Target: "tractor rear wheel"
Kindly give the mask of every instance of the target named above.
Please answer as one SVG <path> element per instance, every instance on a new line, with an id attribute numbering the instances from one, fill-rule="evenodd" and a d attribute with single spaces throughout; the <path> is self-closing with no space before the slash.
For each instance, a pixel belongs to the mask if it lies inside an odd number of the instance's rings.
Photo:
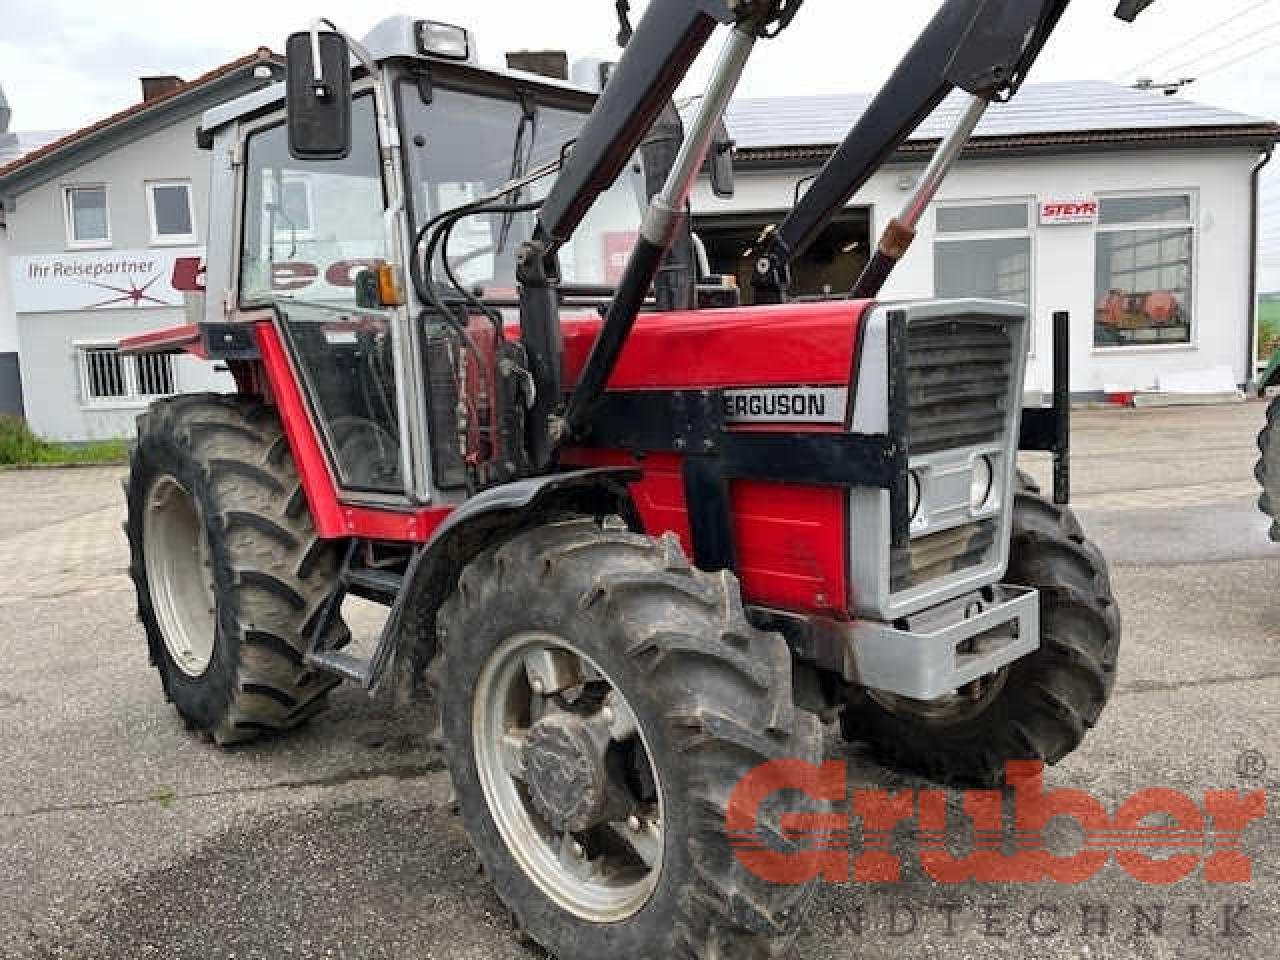
<path id="1" fill-rule="evenodd" d="M 841 719 L 846 739 L 867 742 L 885 765 L 912 771 L 944 784 L 993 786 L 1002 782 L 1009 760 L 1037 760 L 1054 764 L 1078 747 L 1107 704 L 1115 679 L 1122 625 L 1102 553 L 1086 539 L 1073 512 L 1044 499 L 1031 479 L 1020 474 L 1014 512 L 1007 583 L 1036 588 L 1040 595 L 1041 646 L 1037 651 L 967 689 L 937 701 L 922 702 L 866 690 L 853 693 Z"/>
<path id="2" fill-rule="evenodd" d="M 287 442 L 274 411 L 258 400 L 238 396 L 192 395 L 159 401 L 138 419 L 138 439 L 131 457 L 127 493 L 131 573 L 153 665 L 158 669 L 165 694 L 191 728 L 207 733 L 222 746 L 251 739 L 262 732 L 290 729 L 318 712 L 337 680 L 308 670 L 303 663 L 311 621 L 336 583 L 339 559 L 335 546 L 316 537 Z M 350 636 L 338 621 L 328 642 L 341 646 Z"/>
<path id="3" fill-rule="evenodd" d="M 1280 397 L 1275 397 L 1268 407 L 1266 425 L 1259 434 L 1257 440 L 1260 456 L 1255 468 L 1255 476 L 1262 489 L 1258 502 L 1259 507 L 1271 520 L 1270 537 L 1273 541 L 1280 542 Z"/>
<path id="4" fill-rule="evenodd" d="M 523 933 L 561 960 L 598 960 L 603 957 L 760 958 L 780 956 L 799 927 L 814 884 L 784 886 L 767 883 L 746 870 L 733 853 L 725 829 L 730 793 L 744 775 L 770 760 L 793 758 L 818 763 L 822 745 L 819 720 L 793 705 L 790 653 L 782 639 L 748 624 L 733 576 L 703 574 L 690 566 L 673 535 L 658 540 L 628 532 L 621 521 L 568 520 L 528 530 L 480 555 L 465 571 L 441 614 L 442 656 L 434 672 L 452 778 L 466 829 L 493 885 Z M 768 809 L 760 819 L 762 835 L 786 844 L 776 813 Z"/>

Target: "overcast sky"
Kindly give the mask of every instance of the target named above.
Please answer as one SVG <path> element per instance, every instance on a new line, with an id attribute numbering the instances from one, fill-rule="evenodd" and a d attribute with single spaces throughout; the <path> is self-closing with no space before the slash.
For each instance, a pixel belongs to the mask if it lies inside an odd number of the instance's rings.
<path id="1" fill-rule="evenodd" d="M 312 0 L 221 0 L 213 5 L 190 5 L 169 0 L 134 0 L 120 7 L 95 0 L 0 0 L 0 79 L 14 111 L 13 129 L 29 131 L 80 127 L 139 99 L 138 76 L 175 73 L 187 79 L 264 44 L 280 51 L 286 35 L 321 14 L 359 35 L 385 15 L 407 11 L 473 28 L 482 60 L 497 63 L 509 49 L 566 48 L 572 57 L 616 55 L 613 0 L 551 0 L 539 4 L 497 0 L 420 0 L 420 6 L 397 0 L 364 0 L 359 4 L 316 5 Z M 1114 0 L 1075 0 L 1031 80 L 1102 79 L 1129 81 L 1142 74 L 1165 80 L 1180 76 L 1201 77 L 1184 96 L 1263 117 L 1280 119 L 1280 0 L 1159 0 L 1132 26 L 1113 19 Z M 937 7 L 940 0 L 898 0 L 891 4 L 854 3 L 849 0 L 808 0 L 788 33 L 762 45 L 743 82 L 743 96 L 874 90 Z M 1280 161 L 1270 169 L 1264 198 L 1264 288 L 1280 289 Z M 686 87 L 694 93 L 708 65 L 703 62 Z"/>

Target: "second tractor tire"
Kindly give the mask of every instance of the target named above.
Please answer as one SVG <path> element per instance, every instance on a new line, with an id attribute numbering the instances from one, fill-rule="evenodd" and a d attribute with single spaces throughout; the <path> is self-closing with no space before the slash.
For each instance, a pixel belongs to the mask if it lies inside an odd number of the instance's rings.
<path id="1" fill-rule="evenodd" d="M 884 765 L 914 772 L 942 784 L 993 786 L 1002 783 L 1010 760 L 1038 760 L 1053 765 L 1077 748 L 1098 720 L 1114 686 L 1122 625 L 1102 553 L 1085 536 L 1073 512 L 1042 497 L 1030 479 L 1020 475 L 1014 507 L 1007 582 L 1039 590 L 1041 647 L 1004 670 L 998 681 L 1000 688 L 980 709 L 930 710 L 931 706 L 857 690 L 841 715 L 845 739 L 866 742 Z"/>
<path id="2" fill-rule="evenodd" d="M 139 616 L 166 695 L 189 726 L 226 746 L 297 726 L 320 710 L 337 679 L 308 669 L 303 662 L 312 622 L 336 583 L 340 558 L 336 545 L 317 538 L 285 435 L 275 411 L 256 398 L 210 394 L 181 396 L 156 402 L 140 419 L 127 485 L 130 572 L 137 592 Z M 181 609 L 202 598 L 201 591 L 182 586 L 191 571 L 182 558 L 148 555 L 162 544 L 174 554 L 199 553 L 206 567 L 209 612 Z M 148 523 L 159 523 L 157 509 L 184 514 L 172 529 L 190 528 L 188 545 L 182 536 L 147 536 Z M 346 626 L 339 619 L 325 642 L 333 648 L 350 640 Z M 174 628 L 175 612 L 192 634 L 182 639 Z M 184 659 L 184 648 L 198 652 Z"/>

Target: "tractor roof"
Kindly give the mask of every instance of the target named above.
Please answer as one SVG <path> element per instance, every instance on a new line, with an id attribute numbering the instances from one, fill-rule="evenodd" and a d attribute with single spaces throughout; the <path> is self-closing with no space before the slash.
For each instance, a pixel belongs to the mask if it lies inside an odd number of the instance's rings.
<path id="1" fill-rule="evenodd" d="M 473 43 L 466 62 L 422 55 L 418 47 L 416 26 L 422 19 L 398 14 L 383 20 L 373 27 L 362 42 L 374 60 L 380 63 L 395 60 L 410 60 L 493 78 L 516 79 L 548 88 L 563 90 L 575 94 L 598 95 L 598 89 L 527 72 L 478 64 Z M 203 115 L 199 134 L 201 146 L 210 147 L 212 134 L 226 125 L 276 108 L 285 101 L 285 83 L 277 83 L 209 110 Z"/>

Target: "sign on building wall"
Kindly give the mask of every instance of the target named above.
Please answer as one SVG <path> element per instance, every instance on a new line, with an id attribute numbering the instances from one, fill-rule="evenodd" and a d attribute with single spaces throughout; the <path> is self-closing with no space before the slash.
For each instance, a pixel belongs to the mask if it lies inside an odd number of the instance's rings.
<path id="1" fill-rule="evenodd" d="M 193 260 L 203 257 L 200 249 L 181 248 L 169 250 L 109 250 L 20 257 L 12 258 L 12 294 L 16 313 L 181 307 L 184 303 L 182 289 L 190 289 L 183 278 Z"/>
<path id="2" fill-rule="evenodd" d="M 1078 224 L 1096 224 L 1098 219 L 1099 205 L 1097 201 L 1092 199 L 1080 200 L 1053 200 L 1041 202 L 1039 223 L 1043 226 Z"/>

